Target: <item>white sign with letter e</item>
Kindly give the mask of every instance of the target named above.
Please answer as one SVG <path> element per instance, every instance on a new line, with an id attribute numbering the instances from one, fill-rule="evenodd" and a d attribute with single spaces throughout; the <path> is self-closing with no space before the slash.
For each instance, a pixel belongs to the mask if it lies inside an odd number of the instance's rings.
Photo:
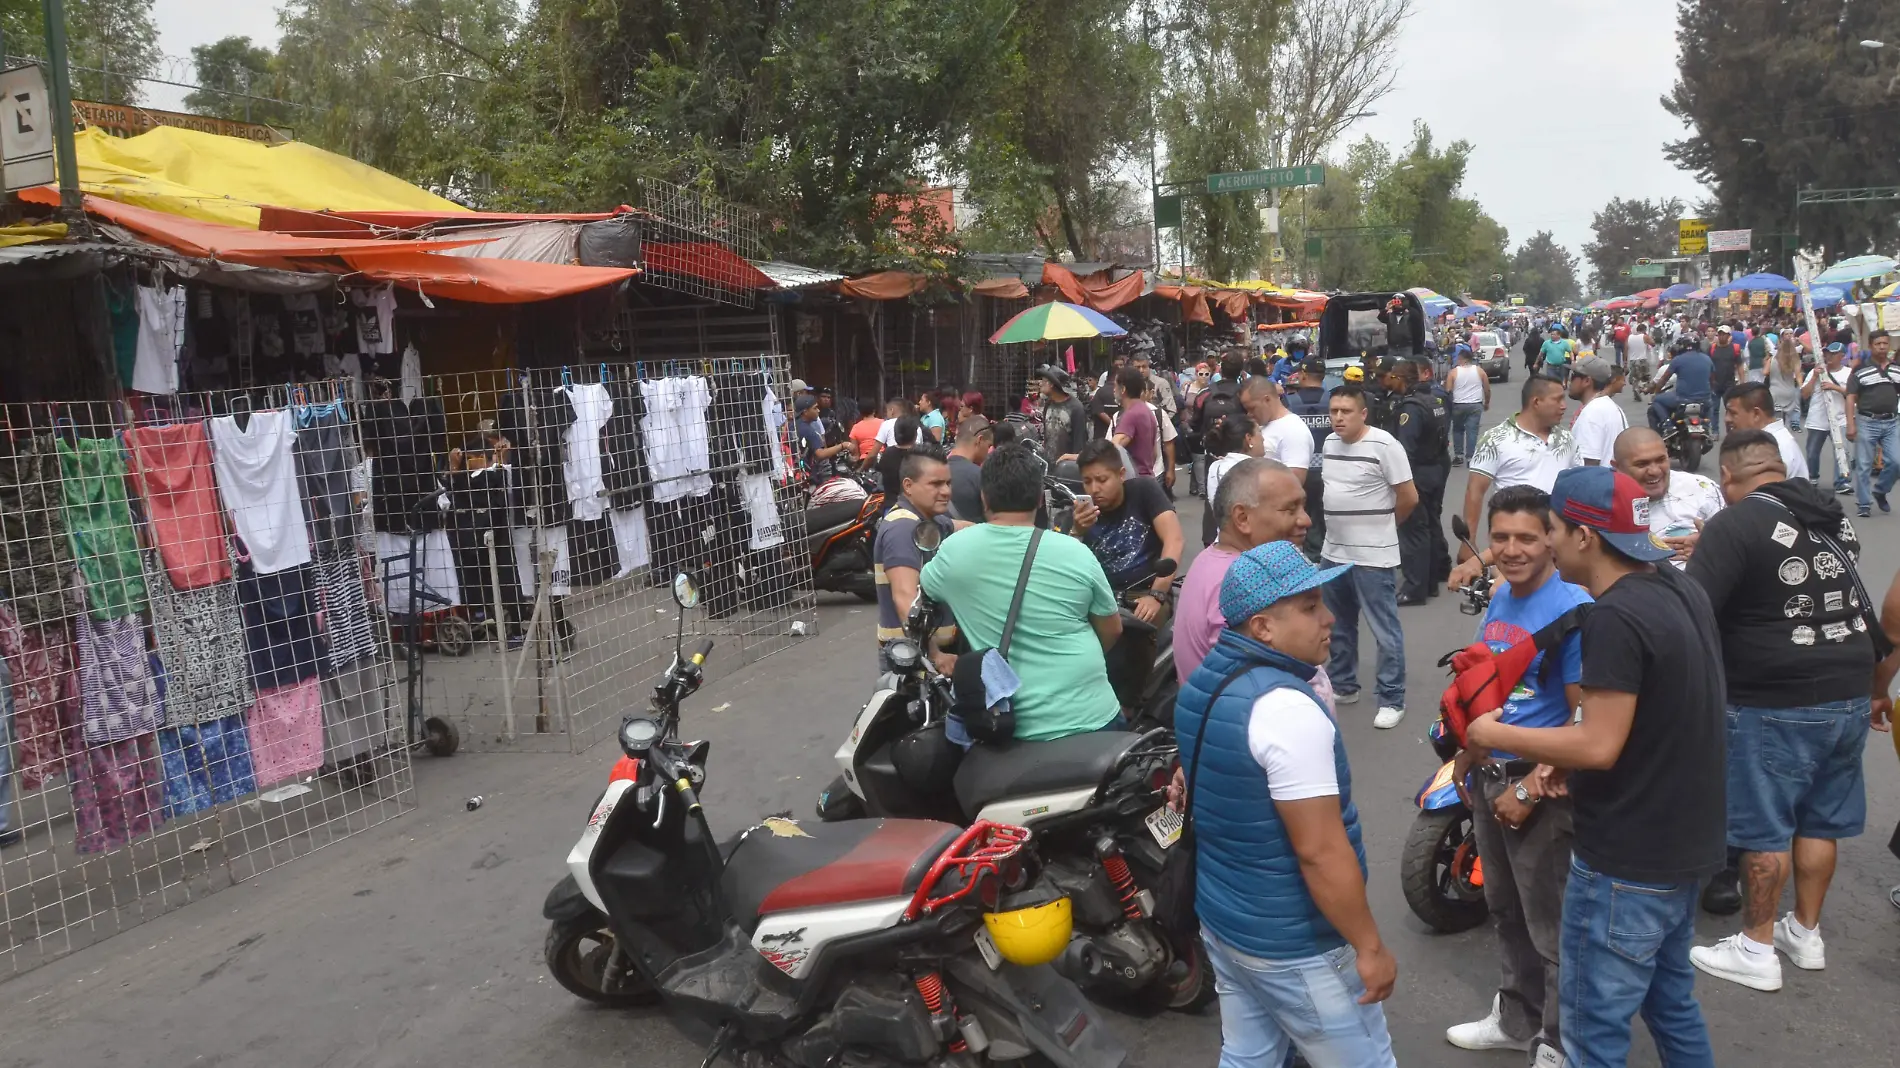
<path id="1" fill-rule="evenodd" d="M 56 180 L 54 153 L 54 118 L 42 68 L 37 63 L 0 71 L 0 171 L 3 175 L 5 192 L 11 193 L 22 189 L 51 184 Z"/>

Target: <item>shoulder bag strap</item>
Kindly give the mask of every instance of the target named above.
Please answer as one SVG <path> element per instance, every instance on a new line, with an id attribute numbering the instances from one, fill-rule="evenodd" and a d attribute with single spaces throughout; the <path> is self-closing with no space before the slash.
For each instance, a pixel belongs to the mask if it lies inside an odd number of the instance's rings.
<path id="1" fill-rule="evenodd" d="M 1187 771 L 1183 813 L 1184 820 L 1191 820 L 1193 804 L 1193 785 L 1197 777 L 1199 759 L 1211 722 L 1216 702 L 1228 687 L 1242 675 L 1254 669 L 1257 665 L 1248 665 L 1236 669 L 1224 677 L 1211 696 L 1196 741 Z"/>
<path id="2" fill-rule="evenodd" d="M 1044 532 L 1044 528 L 1038 527 L 1033 529 L 997 650 L 1000 656 L 1007 662 L 1009 649 L 1024 598 L 1038 544 Z"/>

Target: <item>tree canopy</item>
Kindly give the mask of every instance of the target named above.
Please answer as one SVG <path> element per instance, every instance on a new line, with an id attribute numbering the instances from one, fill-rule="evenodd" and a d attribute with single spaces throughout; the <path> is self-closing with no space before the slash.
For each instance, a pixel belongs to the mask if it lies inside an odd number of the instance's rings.
<path id="1" fill-rule="evenodd" d="M 1570 301 L 1579 295 L 1576 257 L 1556 241 L 1551 231 L 1539 231 L 1522 245 L 1513 256 L 1506 283 L 1506 292 L 1517 292 L 1525 295 L 1530 304 L 1538 306 L 1554 306 Z"/>
<path id="2" fill-rule="evenodd" d="M 1622 273 L 1640 258 L 1665 258 L 1675 255 L 1678 233 L 1678 222 L 1684 215 L 1683 201 L 1673 198 L 1658 201 L 1614 198 L 1593 216 L 1593 239 L 1584 247 L 1584 256 L 1591 268 L 1590 283 L 1593 291 L 1601 295 L 1619 294 L 1642 288 Z"/>

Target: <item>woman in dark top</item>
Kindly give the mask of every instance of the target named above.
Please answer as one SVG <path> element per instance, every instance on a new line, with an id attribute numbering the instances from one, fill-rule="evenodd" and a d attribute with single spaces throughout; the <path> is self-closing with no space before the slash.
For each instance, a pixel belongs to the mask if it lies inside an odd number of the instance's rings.
<path id="1" fill-rule="evenodd" d="M 897 419 L 893 428 L 894 446 L 884 449 L 876 464 L 882 480 L 884 497 L 887 505 L 896 501 L 902 494 L 901 468 L 904 460 L 918 443 L 921 426 L 920 418 L 915 415 L 904 415 Z"/>

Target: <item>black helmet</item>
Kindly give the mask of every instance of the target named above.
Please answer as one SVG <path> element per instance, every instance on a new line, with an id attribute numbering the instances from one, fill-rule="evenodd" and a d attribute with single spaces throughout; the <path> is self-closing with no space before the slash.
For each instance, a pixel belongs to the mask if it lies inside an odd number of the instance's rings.
<path id="1" fill-rule="evenodd" d="M 1677 337 L 1671 347 L 1671 354 L 1674 355 L 1699 349 L 1700 347 L 1698 340 L 1693 333 L 1686 333 Z"/>

